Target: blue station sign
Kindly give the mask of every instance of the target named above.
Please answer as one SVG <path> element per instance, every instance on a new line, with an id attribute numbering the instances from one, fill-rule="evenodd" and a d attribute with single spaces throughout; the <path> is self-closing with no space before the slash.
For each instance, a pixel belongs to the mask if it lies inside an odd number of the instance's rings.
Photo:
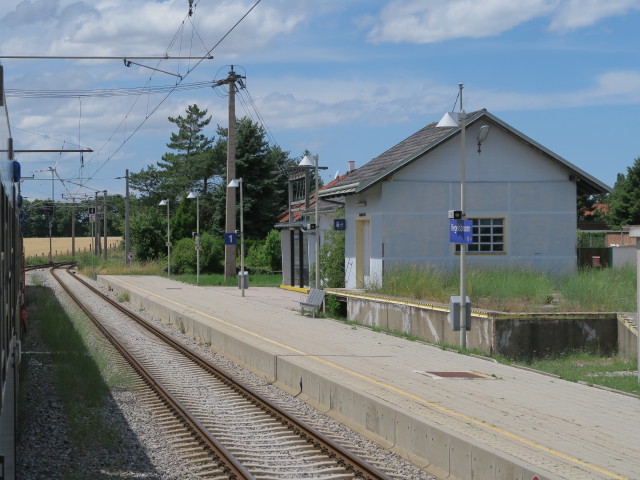
<path id="1" fill-rule="evenodd" d="M 454 220 L 449 220 L 450 224 L 450 243 L 467 244 L 473 244 L 473 224 L 472 220 Z"/>
<path id="2" fill-rule="evenodd" d="M 334 219 L 334 230 L 338 231 L 342 231 L 346 229 L 346 220 L 344 219 Z"/>
<path id="3" fill-rule="evenodd" d="M 235 233 L 225 233 L 224 236 L 225 245 L 237 245 L 237 234 Z"/>

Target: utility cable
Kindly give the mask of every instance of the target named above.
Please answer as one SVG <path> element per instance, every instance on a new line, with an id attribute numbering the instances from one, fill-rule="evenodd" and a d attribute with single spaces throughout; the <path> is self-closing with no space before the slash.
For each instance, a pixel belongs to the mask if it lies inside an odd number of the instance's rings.
<path id="1" fill-rule="evenodd" d="M 195 70 L 204 59 L 210 56 L 211 52 L 225 40 L 235 29 L 255 8 L 262 0 L 257 0 L 237 22 L 228 30 L 212 48 L 208 50 L 205 56 L 197 61 L 195 65 L 178 81 L 174 87 L 170 89 L 167 93 L 151 112 L 142 121 L 123 141 L 107 159 L 103 162 L 101 166 L 97 168 L 94 174 L 98 173 L 124 146 L 139 130 L 146 122 L 164 103 L 179 84 L 194 70 Z M 104 148 L 104 144 L 96 154 Z"/>

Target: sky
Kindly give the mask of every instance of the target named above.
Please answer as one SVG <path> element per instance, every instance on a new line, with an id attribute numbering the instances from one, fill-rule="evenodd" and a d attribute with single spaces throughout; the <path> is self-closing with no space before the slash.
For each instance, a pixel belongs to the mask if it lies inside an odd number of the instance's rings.
<path id="1" fill-rule="evenodd" d="M 0 62 L 4 68 L 10 122 L 15 149 L 93 149 L 91 153 L 20 153 L 23 197 L 66 201 L 99 193 L 125 194 L 124 171 L 138 172 L 161 159 L 175 126 L 167 117 L 184 116 L 188 105 L 196 104 L 213 118 L 204 133 L 214 137 L 217 125 L 227 127 L 227 94 L 224 87 L 211 88 L 212 83 L 226 78 L 231 67 L 245 78 L 246 88 L 237 94 L 236 116 L 248 116 L 264 125 L 268 140 L 298 158 L 306 149 L 318 155 L 325 183 L 347 170 L 351 159 L 357 168 L 454 108 L 459 83 L 463 83 L 463 106 L 467 112 L 483 108 L 609 186 L 640 156 L 640 0 L 261 0 L 194 0 L 189 16 L 189 0 L 1 0 L 0 5 Z M 63 56 L 117 57 L 113 59 L 20 59 L 1 56 Z M 168 60 L 144 59 L 125 67 L 124 57 L 168 55 Z"/>

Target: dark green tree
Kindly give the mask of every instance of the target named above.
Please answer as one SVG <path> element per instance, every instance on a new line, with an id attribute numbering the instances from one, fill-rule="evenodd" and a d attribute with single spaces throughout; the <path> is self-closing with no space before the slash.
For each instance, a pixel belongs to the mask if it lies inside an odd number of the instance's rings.
<path id="1" fill-rule="evenodd" d="M 176 239 L 191 238 L 196 229 L 196 200 L 186 199 L 186 195 L 182 195 L 182 201 L 174 203 L 174 213 L 171 219 L 171 231 L 172 237 Z"/>
<path id="2" fill-rule="evenodd" d="M 200 110 L 196 104 L 187 106 L 186 116 L 168 117 L 169 121 L 177 126 L 178 131 L 171 134 L 167 146 L 171 151 L 164 154 L 156 166 L 151 165 L 139 172 L 130 175 L 130 187 L 139 193 L 143 204 L 150 206 L 158 203 L 162 199 L 175 199 L 192 190 L 198 190 L 204 196 L 219 182 L 225 165 L 226 155 L 224 151 L 219 148 L 214 148 L 214 138 L 207 136 L 204 132 L 211 120 L 211 116 L 207 117 L 207 110 Z"/>
<path id="3" fill-rule="evenodd" d="M 236 140 L 236 177 L 243 177 L 244 217 L 244 229 L 246 238 L 262 239 L 271 231 L 278 215 L 286 208 L 287 197 L 286 192 L 287 178 L 277 173 L 282 168 L 296 164 L 288 156 L 288 152 L 282 151 L 279 147 L 268 145 L 264 128 L 246 117 L 237 121 Z M 214 225 L 211 232 L 217 235 L 224 233 L 225 217 L 226 186 L 228 182 L 226 178 L 224 182 L 217 188 L 213 195 L 214 211 Z M 226 149 L 227 129 L 218 127 L 220 142 L 218 147 Z M 239 211 L 239 192 L 236 203 Z"/>
<path id="4" fill-rule="evenodd" d="M 29 238 L 41 238 L 48 237 L 49 233 L 48 224 L 49 219 L 48 214 L 48 201 L 40 200 L 36 200 L 30 201 L 26 199 L 23 202 L 23 211 L 22 232 L 24 237 Z"/>
<path id="5" fill-rule="evenodd" d="M 619 173 L 612 193 L 609 196 L 607 200 L 607 212 L 606 221 L 610 228 L 619 228 L 626 225 L 636 225 L 640 224 L 640 157 L 635 159 L 633 166 L 627 167 L 627 175 Z"/>
<path id="6" fill-rule="evenodd" d="M 140 203 L 143 205 L 150 206 L 157 205 L 161 198 L 166 197 L 163 193 L 164 177 L 163 172 L 159 171 L 154 165 L 150 165 L 146 168 L 137 173 L 131 173 L 129 178 L 130 188 L 140 193 Z"/>

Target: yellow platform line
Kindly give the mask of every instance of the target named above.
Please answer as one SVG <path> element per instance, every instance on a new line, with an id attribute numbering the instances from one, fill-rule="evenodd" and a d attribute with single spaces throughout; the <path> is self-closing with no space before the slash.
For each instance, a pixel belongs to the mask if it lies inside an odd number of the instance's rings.
<path id="1" fill-rule="evenodd" d="M 532 441 L 498 427 L 493 426 L 483 421 L 455 411 L 441 405 L 434 403 L 398 388 L 341 366 L 327 360 L 307 353 L 298 349 L 263 336 L 222 319 L 179 303 L 173 300 L 111 276 L 104 276 L 150 295 L 156 297 L 180 307 L 216 321 L 227 326 L 234 328 L 244 333 L 255 337 L 261 340 L 281 347 L 302 356 L 312 359 L 380 387 L 393 392 L 422 404 L 433 408 L 457 418 L 484 428 L 526 445 L 580 466 L 597 472 L 617 480 L 631 480 L 630 478 L 619 475 L 597 466 Z"/>

